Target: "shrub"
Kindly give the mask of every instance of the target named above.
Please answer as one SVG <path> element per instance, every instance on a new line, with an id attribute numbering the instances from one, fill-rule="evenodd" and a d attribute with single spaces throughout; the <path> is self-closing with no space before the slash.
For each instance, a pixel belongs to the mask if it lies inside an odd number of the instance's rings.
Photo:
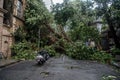
<path id="1" fill-rule="evenodd" d="M 95 49 L 89 48 L 91 47 L 86 47 L 84 43 L 82 42 L 76 42 L 72 44 L 67 44 L 66 47 L 66 56 L 67 54 L 70 58 L 71 57 L 75 59 L 84 60 L 96 60 L 101 62 L 105 62 L 104 63 L 106 62 L 109 63 L 112 59 L 112 58 L 111 54 L 106 53 L 102 51 L 99 51 Z"/>
<path id="2" fill-rule="evenodd" d="M 34 59 L 35 57 L 35 53 L 31 50 L 23 50 L 22 52 L 18 52 L 13 58 L 18 59 L 25 59 L 23 60 Z"/>
<path id="3" fill-rule="evenodd" d="M 91 56 L 93 53 L 93 49 L 90 48 L 85 46 L 82 42 L 75 42 L 77 43 L 70 44 L 69 43 L 67 47 L 66 45 L 66 54 L 71 57 L 75 59 L 77 59 L 86 60 L 87 58 L 87 60 L 91 58 Z"/>
<path id="4" fill-rule="evenodd" d="M 52 57 L 57 55 L 57 53 L 54 48 L 52 44 L 51 46 L 45 46 L 44 48 L 47 52 L 48 50 L 49 55 Z"/>
<path id="5" fill-rule="evenodd" d="M 24 60 L 30 59 L 34 59 L 35 55 L 35 53 L 32 49 L 31 43 L 27 42 L 19 42 L 21 43 L 14 44 L 12 47 L 12 54 L 14 54 L 14 57 L 12 58 L 19 59 L 26 59 Z"/>
<path id="6" fill-rule="evenodd" d="M 113 47 L 111 50 L 112 54 L 117 55 L 115 54 L 119 54 L 120 56 L 120 49 L 118 48 Z"/>
<path id="7" fill-rule="evenodd" d="M 96 60 L 104 63 L 110 63 L 112 60 L 113 59 L 111 54 L 106 53 L 102 51 L 98 51 L 94 52 L 94 53 L 91 57 L 92 60 Z"/>

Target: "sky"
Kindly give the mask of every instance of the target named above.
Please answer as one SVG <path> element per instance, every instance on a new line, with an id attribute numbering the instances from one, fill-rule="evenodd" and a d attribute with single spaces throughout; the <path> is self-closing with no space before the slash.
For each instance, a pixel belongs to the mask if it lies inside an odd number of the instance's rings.
<path id="1" fill-rule="evenodd" d="M 48 10 L 51 10 L 51 4 L 52 6 L 51 0 L 43 0 L 43 1 L 45 4 Z M 60 3 L 64 2 L 62 1 L 64 0 L 52 0 L 53 2 L 53 4 Z"/>
<path id="2" fill-rule="evenodd" d="M 64 1 L 62 0 L 53 0 L 54 5 L 55 4 L 58 3 L 62 3 Z"/>

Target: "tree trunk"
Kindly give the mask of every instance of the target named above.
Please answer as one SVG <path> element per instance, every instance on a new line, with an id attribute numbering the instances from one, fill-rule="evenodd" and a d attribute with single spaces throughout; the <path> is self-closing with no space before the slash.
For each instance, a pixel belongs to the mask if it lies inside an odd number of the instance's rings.
<path id="1" fill-rule="evenodd" d="M 67 41 L 72 42 L 68 37 L 65 32 L 61 25 L 58 26 L 63 36 Z"/>
<path id="2" fill-rule="evenodd" d="M 107 12 L 105 16 L 105 17 L 109 26 L 110 30 L 112 34 L 113 40 L 114 38 L 115 46 L 120 49 L 120 45 L 118 37 L 116 36 L 116 32 L 114 28 L 114 26 L 111 19 L 110 20 L 110 16 Z"/>
<path id="3" fill-rule="evenodd" d="M 43 24 L 46 25 L 47 28 L 49 29 L 52 33 L 55 34 L 56 37 L 58 41 L 58 38 L 61 38 L 64 37 L 65 40 L 67 40 L 68 42 L 73 42 L 67 36 L 62 28 L 60 27 L 60 29 L 62 33 L 62 35 L 61 35 L 57 33 L 51 27 L 49 24 Z M 63 36 L 62 36 L 63 35 Z"/>

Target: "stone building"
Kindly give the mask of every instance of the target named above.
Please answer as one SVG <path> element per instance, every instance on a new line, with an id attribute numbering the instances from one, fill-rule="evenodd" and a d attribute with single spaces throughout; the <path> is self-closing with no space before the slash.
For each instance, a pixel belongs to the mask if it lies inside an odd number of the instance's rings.
<path id="1" fill-rule="evenodd" d="M 23 16 L 25 8 L 26 0 L 0 0 L 0 52 L 2 52 L 4 57 L 6 58 L 10 58 L 11 54 L 11 49 L 10 49 L 14 41 L 13 35 L 12 35 L 18 27 L 20 27 L 24 25 L 24 18 Z"/>

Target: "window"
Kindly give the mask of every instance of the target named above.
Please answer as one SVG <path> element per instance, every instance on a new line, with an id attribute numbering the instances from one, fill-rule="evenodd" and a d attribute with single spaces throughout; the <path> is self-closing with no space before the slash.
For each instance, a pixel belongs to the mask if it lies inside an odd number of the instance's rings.
<path id="1" fill-rule="evenodd" d="M 22 2 L 23 1 L 19 0 L 17 2 L 17 16 L 21 18 L 23 17 L 22 6 Z"/>
<path id="2" fill-rule="evenodd" d="M 11 4 L 8 0 L 4 0 L 3 6 L 3 10 L 4 8 L 7 12 L 8 13 L 4 13 L 4 16 L 3 23 L 7 25 L 10 25 L 10 15 L 11 11 L 10 13 L 11 9 L 10 6 L 11 8 Z"/>

